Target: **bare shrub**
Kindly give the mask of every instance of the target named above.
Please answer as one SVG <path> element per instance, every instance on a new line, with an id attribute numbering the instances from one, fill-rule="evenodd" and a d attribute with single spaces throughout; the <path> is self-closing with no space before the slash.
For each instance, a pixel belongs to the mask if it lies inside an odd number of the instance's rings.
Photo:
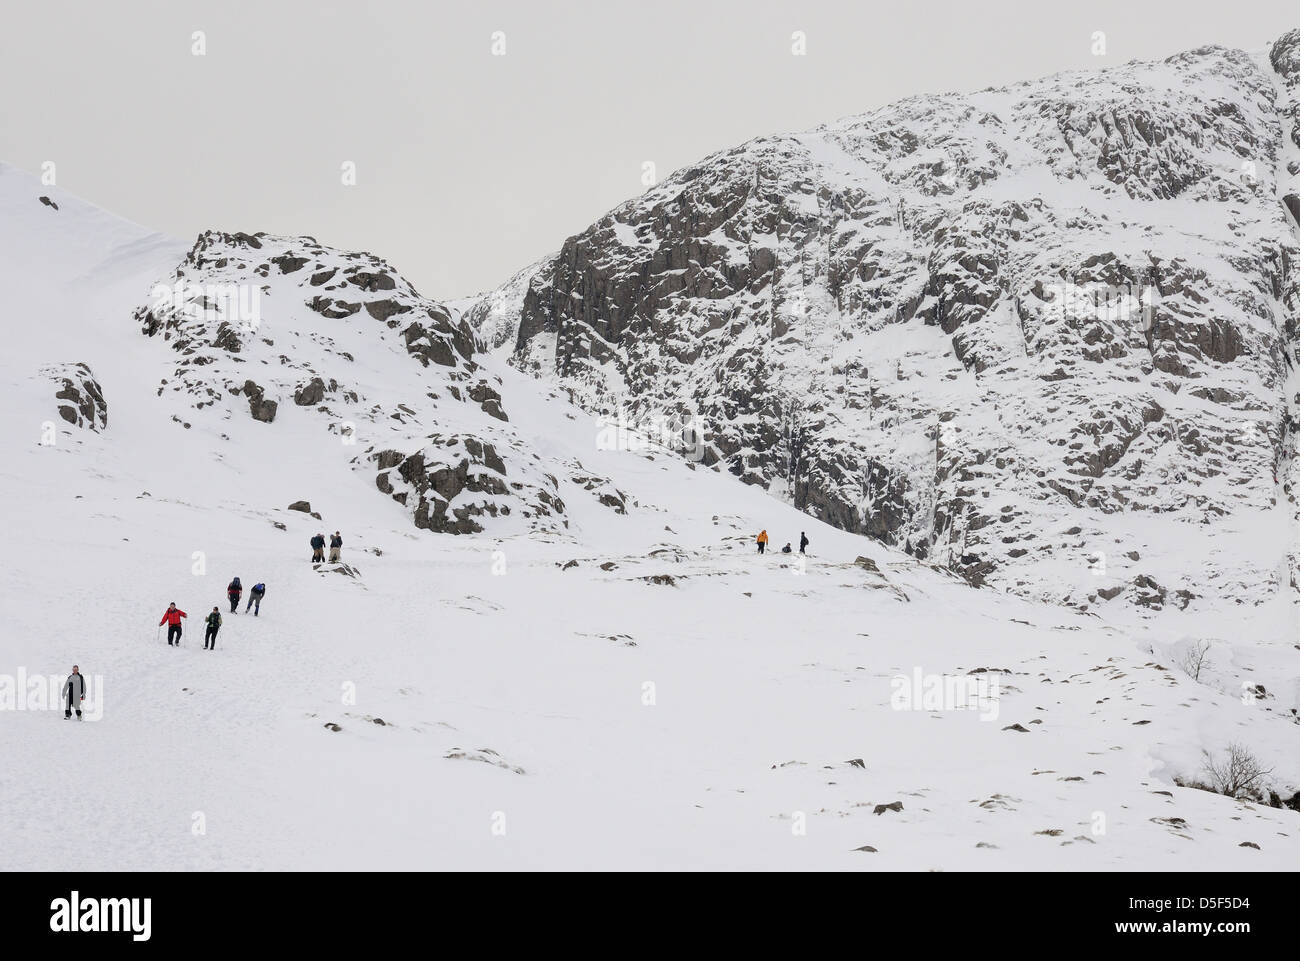
<path id="1" fill-rule="evenodd" d="M 1265 780 L 1273 769 L 1263 767 L 1261 763 L 1249 750 L 1239 743 L 1234 742 L 1228 745 L 1223 756 L 1217 760 L 1206 752 L 1204 771 L 1213 792 L 1235 798 L 1263 803 L 1264 796 L 1263 789 Z"/>
<path id="2" fill-rule="evenodd" d="M 1210 665 L 1208 655 L 1211 645 L 1208 640 L 1202 640 L 1197 642 L 1187 651 L 1182 654 L 1177 663 L 1194 680 L 1198 681 L 1202 670 Z"/>

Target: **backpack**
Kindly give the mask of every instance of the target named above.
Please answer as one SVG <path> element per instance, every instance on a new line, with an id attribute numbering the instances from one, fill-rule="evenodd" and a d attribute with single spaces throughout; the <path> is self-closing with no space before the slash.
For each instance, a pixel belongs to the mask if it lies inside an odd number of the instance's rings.
<path id="1" fill-rule="evenodd" d="M 265 593 L 265 587 L 264 583 L 259 583 L 254 585 L 252 589 L 252 593 Z"/>

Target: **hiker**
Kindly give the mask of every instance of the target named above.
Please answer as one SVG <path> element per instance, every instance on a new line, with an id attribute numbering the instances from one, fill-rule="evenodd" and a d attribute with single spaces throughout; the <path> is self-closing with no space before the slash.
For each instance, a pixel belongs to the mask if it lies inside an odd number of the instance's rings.
<path id="1" fill-rule="evenodd" d="M 760 555 L 765 553 L 765 549 L 769 539 L 765 529 L 760 532 L 757 538 L 758 552 Z"/>
<path id="2" fill-rule="evenodd" d="M 784 546 L 781 551 L 784 554 L 788 554 L 792 553 L 791 545 L 788 541 Z"/>
<path id="3" fill-rule="evenodd" d="M 264 595 L 266 589 L 264 583 L 259 582 L 251 589 L 246 614 L 249 609 L 254 609 L 254 616 L 258 616 L 260 612 L 260 602 Z"/>
<path id="4" fill-rule="evenodd" d="M 168 623 L 168 645 L 179 646 L 182 633 L 181 618 L 187 618 L 187 614 L 176 607 L 175 602 L 172 601 L 159 624 Z"/>
<path id="5" fill-rule="evenodd" d="M 214 606 L 211 613 L 207 616 L 204 649 L 207 650 L 215 650 L 215 643 L 219 629 L 222 623 L 221 615 L 217 606 Z"/>
<path id="6" fill-rule="evenodd" d="M 343 545 L 343 540 L 337 530 L 330 540 L 330 550 L 329 563 L 336 564 L 340 562 L 341 549 Z"/>
<path id="7" fill-rule="evenodd" d="M 81 702 L 85 700 L 85 683 L 84 676 L 80 674 L 78 666 L 74 665 L 72 672 L 68 677 L 62 690 L 65 701 L 65 719 L 69 719 L 74 708 L 79 719 L 82 720 Z"/>
<path id="8" fill-rule="evenodd" d="M 325 541 L 323 535 L 318 533 L 311 539 L 310 544 L 313 550 L 312 559 L 312 563 L 320 563 L 324 561 L 324 553 Z"/>
<path id="9" fill-rule="evenodd" d="M 237 613 L 237 609 L 242 593 L 242 587 L 239 577 L 235 577 L 229 586 L 227 591 L 231 606 L 231 613 Z"/>
<path id="10" fill-rule="evenodd" d="M 801 531 L 801 535 L 799 551 L 802 554 L 806 553 L 806 548 L 810 542 L 805 533 Z"/>

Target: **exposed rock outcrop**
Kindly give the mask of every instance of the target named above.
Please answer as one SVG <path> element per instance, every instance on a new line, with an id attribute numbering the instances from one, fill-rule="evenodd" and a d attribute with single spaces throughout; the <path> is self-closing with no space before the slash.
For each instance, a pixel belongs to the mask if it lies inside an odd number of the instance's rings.
<path id="1" fill-rule="evenodd" d="M 63 420 L 76 427 L 97 431 L 106 430 L 108 423 L 108 407 L 101 387 L 89 366 L 83 362 L 46 367 L 41 372 L 57 386 L 54 396 L 58 403 L 57 412 Z"/>
<path id="2" fill-rule="evenodd" d="M 549 474 L 542 483 L 510 482 L 505 464 L 492 444 L 467 435 L 434 435 L 423 449 L 409 454 L 389 449 L 370 453 L 369 458 L 379 469 L 375 481 L 377 488 L 408 509 L 416 527 L 438 533 L 468 534 L 483 531 L 482 518 L 509 515 L 513 507 L 536 519 L 549 518 L 566 527 L 564 502 L 558 497 L 558 484 Z"/>

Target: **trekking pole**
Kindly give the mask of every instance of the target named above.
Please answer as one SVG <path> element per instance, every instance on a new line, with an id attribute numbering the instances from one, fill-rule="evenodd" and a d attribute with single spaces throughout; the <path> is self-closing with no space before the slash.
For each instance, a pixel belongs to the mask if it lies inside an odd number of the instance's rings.
<path id="1" fill-rule="evenodd" d="M 156 643 L 159 639 L 160 641 L 161 629 L 161 625 L 160 623 L 156 632 Z"/>

